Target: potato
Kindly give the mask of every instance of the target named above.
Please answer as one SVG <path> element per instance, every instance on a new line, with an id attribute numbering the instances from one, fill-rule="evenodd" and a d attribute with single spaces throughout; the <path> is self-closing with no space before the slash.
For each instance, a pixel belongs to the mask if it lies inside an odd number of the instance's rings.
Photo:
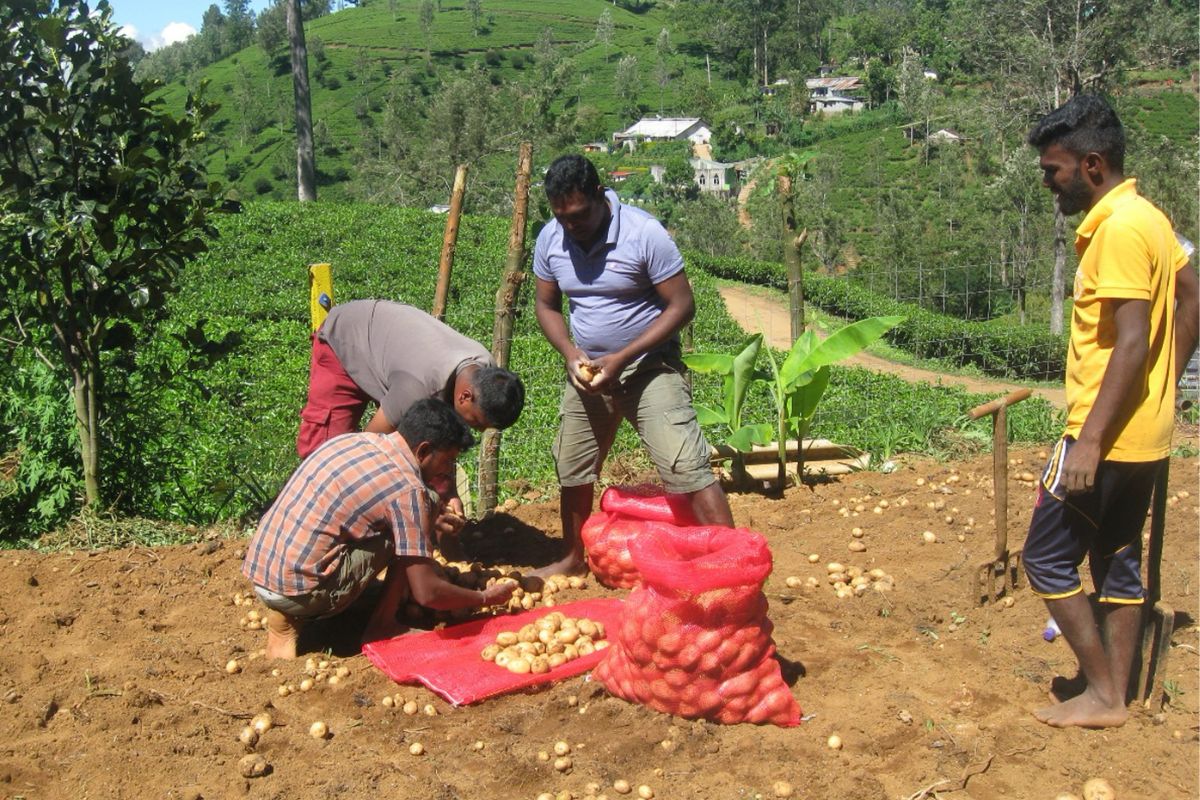
<path id="1" fill-rule="evenodd" d="M 496 643 L 503 647 L 514 645 L 519 641 L 516 633 L 511 631 L 504 631 L 496 635 Z"/>
<path id="2" fill-rule="evenodd" d="M 315 721 L 310 725 L 309 734 L 312 738 L 324 740 L 328 735 L 328 728 L 326 723 L 322 721 Z"/>
<path id="3" fill-rule="evenodd" d="M 496 657 L 501 651 L 500 645 L 496 644 L 492 644 L 485 646 L 481 652 L 481 658 L 486 661 L 494 661 Z"/>
<path id="4" fill-rule="evenodd" d="M 842 748 L 843 744 L 841 737 L 836 734 L 828 736 L 827 745 L 830 749 L 839 750 Z"/>
<path id="5" fill-rule="evenodd" d="M 600 373 L 595 369 L 593 365 L 587 362 L 581 362 L 577 368 L 579 375 L 584 382 L 589 383 Z"/>
<path id="6" fill-rule="evenodd" d="M 269 773 L 271 769 L 269 764 L 262 755 L 256 754 L 250 754 L 242 758 L 238 763 L 240 774 L 245 778 L 256 778 L 261 777 Z"/>
<path id="7" fill-rule="evenodd" d="M 774 782 L 773 787 L 774 796 L 784 798 L 792 796 L 793 788 L 790 783 L 780 780 Z"/>
<path id="8" fill-rule="evenodd" d="M 272 717 L 267 712 L 263 712 L 254 716 L 251 721 L 251 726 L 255 732 L 261 735 L 270 730 L 273 725 Z"/>
<path id="9" fill-rule="evenodd" d="M 1084 800 L 1116 800 L 1116 792 L 1110 783 L 1106 780 L 1102 778 L 1091 778 L 1084 783 L 1083 790 L 1083 796 Z"/>

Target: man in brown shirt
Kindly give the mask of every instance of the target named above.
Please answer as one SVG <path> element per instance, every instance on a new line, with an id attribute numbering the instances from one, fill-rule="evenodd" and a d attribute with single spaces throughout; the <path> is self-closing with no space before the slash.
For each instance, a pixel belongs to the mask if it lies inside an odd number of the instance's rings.
<path id="1" fill-rule="evenodd" d="M 473 429 L 506 428 L 516 421 L 524 404 L 524 387 L 518 375 L 495 366 L 488 349 L 413 306 L 385 300 L 357 300 L 335 306 L 313 338 L 308 399 L 302 413 L 296 450 L 303 459 L 328 438 L 356 431 L 369 403 L 377 403 L 378 409 L 364 430 L 381 434 L 396 430 L 396 423 L 416 400 L 434 396 L 449 404 Z"/>

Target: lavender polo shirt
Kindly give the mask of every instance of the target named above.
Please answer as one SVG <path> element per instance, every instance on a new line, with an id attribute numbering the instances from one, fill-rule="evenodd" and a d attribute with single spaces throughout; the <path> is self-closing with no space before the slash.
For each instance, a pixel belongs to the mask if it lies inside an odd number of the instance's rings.
<path id="1" fill-rule="evenodd" d="M 604 193 L 613 214 L 606 234 L 587 253 L 564 232 L 557 220 L 551 220 L 538 235 L 534 255 L 534 273 L 540 279 L 556 283 L 569 302 L 570 328 L 575 344 L 592 359 L 619 351 L 639 336 L 661 313 L 666 304 L 653 287 L 683 270 L 683 259 L 675 243 L 660 223 L 644 210 L 621 204 L 612 189 Z M 678 344 L 677 333 L 664 347 Z"/>

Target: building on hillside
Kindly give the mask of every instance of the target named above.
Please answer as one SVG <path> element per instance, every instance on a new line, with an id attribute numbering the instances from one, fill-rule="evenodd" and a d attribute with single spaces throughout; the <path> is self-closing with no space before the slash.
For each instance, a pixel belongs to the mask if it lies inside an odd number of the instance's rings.
<path id="1" fill-rule="evenodd" d="M 598 153 L 607 154 L 609 151 L 609 145 L 605 142 L 590 142 L 583 145 L 583 151 L 586 153 Z"/>
<path id="2" fill-rule="evenodd" d="M 943 128 L 925 135 L 926 124 L 921 122 L 914 122 L 903 126 L 905 136 L 910 146 L 923 139 L 930 145 L 953 144 L 961 143 L 965 139 L 962 135 L 952 130 Z"/>
<path id="3" fill-rule="evenodd" d="M 812 113 L 821 112 L 827 114 L 836 114 L 848 111 L 859 111 L 865 109 L 865 102 L 858 98 L 839 95 L 827 95 L 819 97 L 810 97 L 809 108 Z"/>
<path id="4" fill-rule="evenodd" d="M 637 123 L 622 131 L 616 132 L 612 135 L 614 147 L 623 147 L 633 152 L 639 142 L 654 141 L 688 141 L 694 144 L 708 142 L 712 133 L 710 127 L 700 119 L 687 117 L 673 118 L 655 116 L 642 118 Z"/>
<path id="5" fill-rule="evenodd" d="M 944 143 L 953 144 L 962 142 L 964 137 L 960 134 L 951 130 L 942 128 L 928 136 L 930 142 L 937 143 Z"/>
<path id="6" fill-rule="evenodd" d="M 710 159 L 700 158 L 693 158 L 689 160 L 693 170 L 693 179 L 700 191 L 725 196 L 729 196 L 737 192 L 739 183 L 739 173 L 736 164 L 719 162 Z"/>
<path id="7" fill-rule="evenodd" d="M 617 169 L 608 173 L 608 183 L 613 184 L 621 183 L 635 173 L 629 170 L 623 170 Z"/>
<path id="8" fill-rule="evenodd" d="M 809 113 L 822 112 L 828 114 L 835 114 L 847 111 L 859 111 L 866 107 L 864 101 L 853 94 L 864 88 L 861 79 L 853 76 L 834 76 L 822 75 L 821 77 L 807 78 L 805 84 L 809 94 Z"/>
<path id="9" fill-rule="evenodd" d="M 769 84 L 758 87 L 761 94 L 768 97 L 773 96 L 779 91 L 785 90 L 790 85 L 790 81 L 786 78 L 780 78 Z"/>

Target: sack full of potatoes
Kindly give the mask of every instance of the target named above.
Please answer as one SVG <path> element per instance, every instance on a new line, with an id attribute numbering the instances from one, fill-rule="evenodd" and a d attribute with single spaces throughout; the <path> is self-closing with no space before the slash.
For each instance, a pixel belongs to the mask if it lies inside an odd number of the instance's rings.
<path id="1" fill-rule="evenodd" d="M 643 484 L 635 486 L 616 486 L 606 489 L 601 498 L 600 511 L 591 515 L 582 528 L 581 537 L 586 550 L 589 567 L 599 582 L 610 588 L 631 588 L 637 585 L 640 579 L 629 552 L 629 542 L 639 536 L 647 521 L 656 521 L 673 525 L 693 525 L 697 522 L 692 514 L 687 496 L 666 493 L 661 486 Z"/>
<path id="2" fill-rule="evenodd" d="M 674 715 L 729 724 L 748 722 L 793 726 L 799 724 L 801 711 L 781 673 L 762 587 L 773 565 L 765 537 L 747 529 L 678 526 L 645 521 L 640 535 L 628 542 L 633 563 L 643 582 L 627 598 L 620 627 L 609 633 L 613 645 L 592 674 L 614 695 Z"/>

